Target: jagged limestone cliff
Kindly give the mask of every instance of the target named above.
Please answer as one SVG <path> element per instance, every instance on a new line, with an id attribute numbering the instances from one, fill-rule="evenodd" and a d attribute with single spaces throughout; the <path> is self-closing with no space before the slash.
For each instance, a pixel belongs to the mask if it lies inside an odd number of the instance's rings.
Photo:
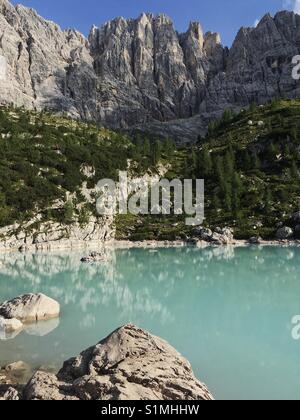
<path id="1" fill-rule="evenodd" d="M 137 19 L 118 18 L 105 24 L 101 28 L 93 27 L 88 39 L 74 30 L 62 31 L 57 25 L 42 18 L 33 10 L 22 6 L 13 6 L 6 0 L 0 0 L 0 54 L 6 58 L 8 65 L 8 77 L 0 82 L 0 103 L 12 103 L 40 109 L 50 108 L 60 112 L 64 111 L 76 118 L 94 120 L 112 128 L 137 128 L 166 136 L 170 135 L 181 140 L 195 140 L 206 128 L 209 120 L 217 116 L 229 107 L 238 109 L 254 102 L 263 103 L 274 97 L 282 95 L 296 97 L 300 93 L 299 84 L 292 77 L 292 57 L 299 53 L 300 17 L 292 12 L 280 12 L 274 18 L 267 14 L 256 28 L 241 28 L 231 49 L 222 47 L 220 36 L 209 32 L 205 35 L 199 23 L 191 23 L 186 33 L 178 34 L 170 18 L 164 15 L 143 14 Z"/>

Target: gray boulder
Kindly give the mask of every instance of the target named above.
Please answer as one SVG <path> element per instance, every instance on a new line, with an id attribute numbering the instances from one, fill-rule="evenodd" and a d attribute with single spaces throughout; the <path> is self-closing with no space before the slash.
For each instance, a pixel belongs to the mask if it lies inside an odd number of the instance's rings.
<path id="1" fill-rule="evenodd" d="M 52 319 L 58 317 L 60 312 L 60 307 L 59 303 L 43 294 L 26 294 L 5 302 L 0 306 L 0 316 L 4 318 L 9 320 L 16 319 L 22 322 L 22 323 L 26 323 Z"/>
<path id="2" fill-rule="evenodd" d="M 292 219 L 295 224 L 299 224 L 300 222 L 300 210 L 298 211 L 294 213 L 293 212 Z"/>
<path id="3" fill-rule="evenodd" d="M 21 395 L 19 391 L 15 388 L 10 386 L 1 386 L 0 384 L 0 401 L 17 401 L 21 399 Z"/>
<path id="4" fill-rule="evenodd" d="M 217 230 L 220 233 L 214 232 L 211 238 L 211 242 L 216 245 L 229 245 L 233 243 L 234 238 L 232 230 L 229 228 L 225 228 Z"/>
<path id="5" fill-rule="evenodd" d="M 292 228 L 288 227 L 283 227 L 278 229 L 276 234 L 276 238 L 280 240 L 285 240 L 292 239 L 294 235 L 294 232 Z"/>
<path id="6" fill-rule="evenodd" d="M 251 237 L 249 240 L 249 244 L 253 245 L 257 245 L 261 244 L 262 240 L 262 238 L 258 237 L 254 236 L 256 237 Z"/>
<path id="7" fill-rule="evenodd" d="M 164 341 L 133 325 L 127 325 L 118 329 L 105 339 L 95 346 L 88 349 L 78 356 L 67 361 L 57 375 L 41 372 L 37 372 L 26 386 L 23 397 L 28 400 L 142 400 L 209 400 L 213 399 L 206 386 L 196 379 L 189 364 L 177 351 Z"/>

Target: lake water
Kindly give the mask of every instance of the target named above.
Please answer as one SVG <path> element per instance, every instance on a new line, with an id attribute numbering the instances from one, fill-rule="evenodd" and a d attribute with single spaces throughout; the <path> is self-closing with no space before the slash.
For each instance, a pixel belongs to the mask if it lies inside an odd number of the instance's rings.
<path id="1" fill-rule="evenodd" d="M 60 320 L 41 323 L 22 332 L 13 339 L 0 342 L 0 366 L 19 359 L 28 362 L 35 368 L 46 366 L 53 369 L 59 368 L 65 360 L 94 344 L 121 325 L 131 322 L 167 340 L 190 361 L 197 377 L 206 383 L 216 399 L 300 399 L 300 341 L 294 341 L 291 335 L 293 315 L 300 314 L 300 248 L 284 248 L 276 247 L 222 248 L 200 250 L 192 248 L 162 249 L 155 251 L 139 249 L 109 251 L 110 263 L 102 265 L 86 265 L 79 262 L 84 253 L 0 254 L 0 301 L 28 292 L 42 292 L 59 301 L 62 307 Z"/>

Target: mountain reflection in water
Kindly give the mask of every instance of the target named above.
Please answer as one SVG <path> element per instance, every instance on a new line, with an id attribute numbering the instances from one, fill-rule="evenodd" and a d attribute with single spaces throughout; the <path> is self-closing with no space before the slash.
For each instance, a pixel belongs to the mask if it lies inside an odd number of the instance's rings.
<path id="1" fill-rule="evenodd" d="M 28 362 L 36 368 L 47 365 L 50 369 L 58 369 L 63 361 L 94 344 L 121 325 L 132 322 L 169 341 L 191 362 L 197 376 L 207 383 L 217 398 L 257 398 L 262 395 L 266 398 L 293 396 L 291 385 L 296 390 L 300 384 L 298 365 L 298 344 L 291 339 L 291 317 L 300 312 L 300 248 L 262 247 L 235 248 L 230 247 L 199 249 L 188 247 L 159 249 L 157 253 L 146 249 L 107 250 L 110 262 L 103 264 L 82 264 L 79 259 L 86 253 L 80 252 L 21 254 L 0 254 L 0 300 L 3 301 L 27 292 L 41 292 L 61 302 L 61 318 L 50 325 L 39 323 L 28 327 L 13 339 L 0 342 L 0 365 L 17 360 Z M 282 382 L 291 384 L 285 392 L 281 387 Z"/>

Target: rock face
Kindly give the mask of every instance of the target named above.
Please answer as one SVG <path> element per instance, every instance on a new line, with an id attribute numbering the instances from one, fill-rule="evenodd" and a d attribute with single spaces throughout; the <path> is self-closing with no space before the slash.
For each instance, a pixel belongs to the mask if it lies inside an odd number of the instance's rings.
<path id="1" fill-rule="evenodd" d="M 54 300 L 42 294 L 27 294 L 16 298 L 10 301 L 4 302 L 0 307 L 0 316 L 6 319 L 10 320 L 14 319 L 18 320 L 23 323 L 26 323 L 52 319 L 58 317 L 60 312 L 60 305 Z"/>
<path id="2" fill-rule="evenodd" d="M 7 62 L 7 78 L 0 78 L 0 103 L 11 103 L 37 109 L 48 108 L 61 112 L 66 112 L 73 117 L 97 121 L 112 128 L 137 129 L 175 138 L 182 141 L 196 139 L 199 134 L 205 132 L 209 120 L 219 115 L 227 108 L 239 109 L 253 102 L 263 103 L 283 93 L 290 97 L 299 96 L 300 86 L 292 77 L 292 56 L 297 55 L 300 36 L 300 16 L 290 12 L 279 12 L 274 18 L 267 14 L 256 28 L 241 28 L 231 49 L 222 47 L 220 36 L 214 33 L 204 33 L 199 23 L 192 22 L 186 33 L 178 34 L 170 18 L 164 15 L 143 14 L 137 19 L 118 18 L 105 24 L 101 28 L 93 27 L 88 38 L 73 30 L 63 31 L 54 23 L 44 20 L 31 9 L 21 6 L 14 7 L 6 0 L 0 0 L 0 53 Z"/>
<path id="3" fill-rule="evenodd" d="M 0 229 L 0 235 L 2 239 L 0 243 L 0 251 L 9 251 L 13 250 L 28 251 L 32 251 L 66 249 L 80 249 L 93 244 L 97 247 L 104 242 L 114 239 L 115 229 L 113 222 L 113 217 L 110 216 L 101 218 L 91 217 L 89 221 L 84 227 L 77 223 L 70 225 L 63 225 L 53 222 L 40 223 L 38 230 L 30 228 L 34 225 L 34 220 L 22 225 L 17 224 L 5 227 Z"/>
<path id="4" fill-rule="evenodd" d="M 26 386 L 23 397 L 28 400 L 178 400 L 209 400 L 213 399 L 206 387 L 195 378 L 190 365 L 175 349 L 159 338 L 155 337 L 133 325 L 127 325 L 114 332 L 108 337 L 95 346 L 85 351 L 78 356 L 66 362 L 57 376 L 42 372 L 37 372 Z"/>

